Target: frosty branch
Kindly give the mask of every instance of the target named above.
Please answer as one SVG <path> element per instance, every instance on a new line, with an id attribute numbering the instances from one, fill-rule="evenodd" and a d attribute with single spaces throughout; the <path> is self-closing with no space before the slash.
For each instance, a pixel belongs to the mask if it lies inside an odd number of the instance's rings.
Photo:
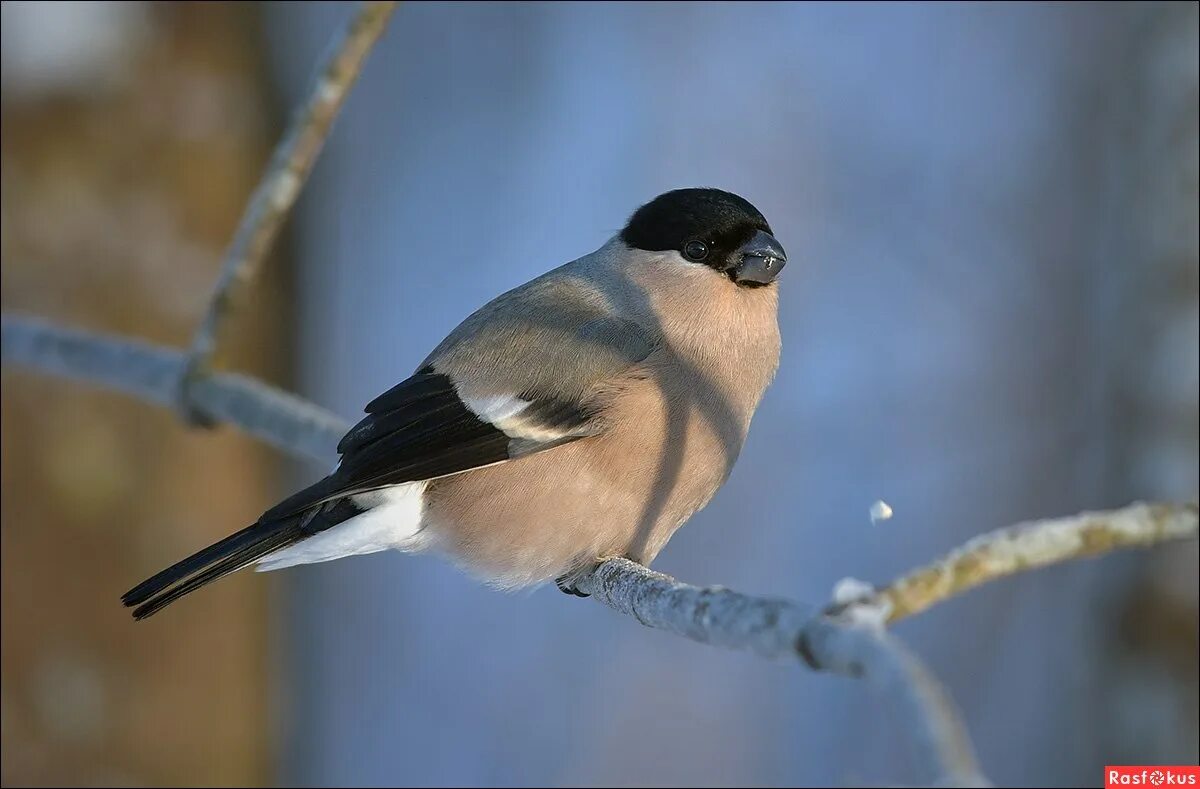
<path id="1" fill-rule="evenodd" d="M 1194 538 L 1197 534 L 1197 506 L 1195 502 L 1183 505 L 1137 503 L 1116 511 L 1083 513 L 1071 517 L 1026 522 L 980 535 L 935 561 L 901 577 L 855 604 L 881 605 L 885 610 L 887 624 L 920 613 L 935 604 L 985 583 L 1016 573 L 1031 570 L 1072 559 L 1098 555 L 1124 548 L 1145 547 L 1168 540 Z"/>

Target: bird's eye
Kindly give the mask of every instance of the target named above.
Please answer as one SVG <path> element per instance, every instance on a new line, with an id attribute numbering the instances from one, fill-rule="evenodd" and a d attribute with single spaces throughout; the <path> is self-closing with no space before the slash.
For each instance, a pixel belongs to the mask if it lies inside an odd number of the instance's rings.
<path id="1" fill-rule="evenodd" d="M 709 254 L 709 246 L 702 240 L 694 239 L 687 242 L 684 246 L 683 253 L 686 258 L 693 261 L 703 261 Z"/>

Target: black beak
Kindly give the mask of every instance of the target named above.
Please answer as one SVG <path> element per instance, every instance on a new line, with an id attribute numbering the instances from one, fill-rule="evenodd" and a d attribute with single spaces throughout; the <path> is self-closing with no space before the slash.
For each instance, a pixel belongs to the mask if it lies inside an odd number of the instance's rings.
<path id="1" fill-rule="evenodd" d="M 786 263 L 786 254 L 779 242 L 770 234 L 760 230 L 744 244 L 740 247 L 737 253 L 741 255 L 741 260 L 731 269 L 734 282 L 763 285 L 773 282 Z"/>

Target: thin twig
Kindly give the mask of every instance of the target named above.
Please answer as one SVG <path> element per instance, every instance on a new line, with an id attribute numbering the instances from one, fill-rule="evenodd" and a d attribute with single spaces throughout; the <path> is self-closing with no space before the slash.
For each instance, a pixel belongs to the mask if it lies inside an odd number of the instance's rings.
<path id="1" fill-rule="evenodd" d="M 216 348 L 218 332 L 238 289 L 253 277 L 262 264 L 311 171 L 333 124 L 370 51 L 381 35 L 395 7 L 396 2 L 364 2 L 329 49 L 309 90 L 308 98 L 295 112 L 244 212 L 234 237 L 226 253 L 217 282 L 206 311 L 194 335 L 179 382 L 178 402 L 189 417 L 202 416 L 192 413 L 193 388 L 209 365 Z"/>
<path id="2" fill-rule="evenodd" d="M 1014 574 L 1078 558 L 1100 555 L 1124 548 L 1145 547 L 1169 540 L 1196 537 L 1198 528 L 1197 505 L 1193 503 L 1180 505 L 1134 503 L 1124 508 L 1106 512 L 1088 512 L 1073 516 L 1022 523 L 980 535 L 935 561 L 908 573 L 875 592 L 866 601 L 884 605 L 888 623 L 922 612 L 931 606 L 982 584 Z"/>

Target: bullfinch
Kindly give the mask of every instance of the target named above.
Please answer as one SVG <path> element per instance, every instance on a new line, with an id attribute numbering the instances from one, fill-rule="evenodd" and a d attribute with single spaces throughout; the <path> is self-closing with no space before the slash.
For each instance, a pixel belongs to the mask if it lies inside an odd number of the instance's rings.
<path id="1" fill-rule="evenodd" d="M 268 570 L 387 550 L 440 552 L 497 587 L 517 588 L 551 580 L 572 594 L 580 577 L 604 558 L 622 556 L 648 565 L 685 520 L 707 503 L 728 477 L 744 442 L 753 415 L 778 366 L 781 342 L 777 318 L 778 276 L 787 258 L 763 215 L 747 199 L 710 187 L 669 191 L 637 209 L 622 230 L 597 250 L 498 296 L 464 320 L 420 363 L 415 373 L 367 404 L 364 416 L 336 446 L 341 460 L 332 474 L 276 504 L 249 526 L 158 573 L 121 598 L 139 620 L 206 584 L 249 565 Z"/>

